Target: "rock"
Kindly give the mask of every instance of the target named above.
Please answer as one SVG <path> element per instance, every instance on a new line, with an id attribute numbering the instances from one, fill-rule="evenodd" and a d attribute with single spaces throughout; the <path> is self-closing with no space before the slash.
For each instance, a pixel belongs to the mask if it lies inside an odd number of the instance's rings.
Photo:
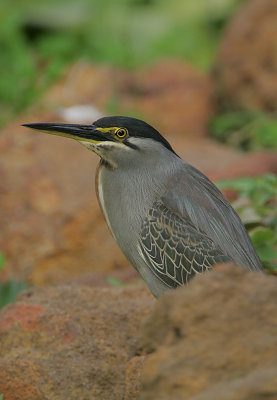
<path id="1" fill-rule="evenodd" d="M 188 136 L 203 136 L 207 131 L 207 124 L 214 111 L 214 98 L 213 81 L 208 77 L 184 61 L 176 60 L 168 60 L 149 67 L 141 71 L 133 71 L 121 70 L 111 67 L 79 63 L 72 66 L 68 71 L 63 79 L 50 90 L 45 100 L 50 106 L 57 103 L 65 107 L 76 104 L 91 104 L 101 109 L 112 108 L 109 113 L 127 115 L 141 115 L 165 133 L 175 133 Z"/>
<path id="2" fill-rule="evenodd" d="M 145 360 L 145 356 L 134 356 L 128 363 L 126 368 L 125 393 L 126 393 L 124 399 L 129 400 L 133 399 L 137 400 L 139 394 L 141 390 L 141 375 L 143 368 L 143 367 Z"/>
<path id="3" fill-rule="evenodd" d="M 266 368 L 264 369 L 258 370 L 251 372 L 245 378 L 234 378 L 230 383 L 226 382 L 222 384 L 216 384 L 204 393 L 188 399 L 199 400 L 213 400 L 218 398 L 222 400 L 251 400 L 249 399 L 262 400 L 265 398 L 271 400 L 275 400 L 276 396 L 276 390 L 277 386 L 276 379 L 277 368 Z"/>
<path id="4" fill-rule="evenodd" d="M 277 390 L 276 367 L 277 348 L 276 323 L 277 282 L 275 277 L 247 271 L 235 266 L 225 264 L 204 275 L 195 277 L 187 287 L 168 292 L 156 301 L 145 287 L 90 288 L 83 286 L 59 286 L 28 290 L 22 293 L 14 304 L 6 306 L 0 313 L 0 391 L 6 400 L 39 400 L 88 399 L 157 400 L 213 400 L 217 398 L 224 400 L 275 399 Z"/>
<path id="5" fill-rule="evenodd" d="M 137 332 L 143 317 L 148 314 L 155 300 L 148 290 L 142 287 L 92 289 L 75 286 L 59 286 L 39 289 L 32 289 L 21 294 L 16 303 L 5 307 L 0 314 L 0 393 L 3 393 L 5 400 L 40 400 L 45 399 L 54 400 L 65 399 L 92 400 L 97 399 L 106 400 L 120 399 L 135 400 L 143 358 L 133 357 L 138 350 Z"/>
<path id="6" fill-rule="evenodd" d="M 91 105 L 98 108 L 100 110 L 105 109 L 113 98 L 117 89 L 120 88 L 126 76 L 129 76 L 127 71 L 121 70 L 107 65 L 91 64 L 83 62 L 79 62 L 70 66 L 60 81 L 52 86 L 42 100 L 43 102 L 43 107 L 47 106 L 49 108 L 54 110 L 58 107 L 67 107 L 79 105 Z"/>
<path id="7" fill-rule="evenodd" d="M 122 269 L 129 265 L 109 232 L 97 202 L 94 187 L 94 172 L 99 161 L 98 157 L 72 140 L 68 140 L 28 130 L 19 126 L 22 122 L 58 120 L 56 115 L 36 114 L 8 126 L 1 132 L 0 145 L 2 149 L 0 162 L 1 180 L 1 192 L 0 203 L 2 212 L 1 217 L 0 248 L 7 258 L 6 273 L 8 278 L 27 281 L 31 284 L 42 285 L 49 283 L 69 282 L 91 271 L 106 271 Z"/>
<path id="8" fill-rule="evenodd" d="M 238 177 L 247 176 L 258 176 L 270 172 L 277 173 L 277 161 L 276 152 L 273 151 L 263 150 L 246 153 L 242 153 L 237 152 L 238 159 L 237 157 L 238 163 L 234 162 L 235 158 L 235 154 L 232 158 L 227 159 L 225 163 L 221 163 L 218 169 L 214 168 L 211 172 L 209 176 L 213 181 L 230 178 L 231 179 Z M 222 152 L 222 159 L 224 154 L 227 154 L 227 150 L 226 152 Z"/>
<path id="9" fill-rule="evenodd" d="M 206 138 L 200 138 L 193 140 L 175 135 L 169 138 L 174 150 L 187 162 L 199 169 L 213 181 L 215 182 L 220 179 L 241 177 L 242 176 L 257 176 L 269 172 L 277 173 L 277 161 L 276 152 L 268 150 L 259 150 L 247 153 L 238 150 Z"/>
<path id="10" fill-rule="evenodd" d="M 231 21 L 224 35 L 217 58 L 215 75 L 220 93 L 222 98 L 237 108 L 248 109 L 255 109 L 269 111 L 276 111 L 277 104 L 276 100 L 277 86 L 277 53 L 276 49 L 277 33 L 277 4 L 276 0 L 252 0 L 243 3 L 242 7 Z"/>
<path id="11" fill-rule="evenodd" d="M 207 132 L 207 125 L 211 117 L 215 111 L 213 82 L 208 75 L 203 74 L 186 62 L 178 60 L 166 60 L 136 73 L 127 86 L 123 91 L 121 105 L 122 110 L 127 109 L 135 110 L 166 134 L 176 134 L 189 137 L 203 137 Z"/>
<path id="12" fill-rule="evenodd" d="M 224 400 L 275 399 L 277 391 L 277 334 L 276 310 L 277 302 L 277 281 L 275 277 L 246 271 L 233 265 L 222 265 L 203 276 L 197 277 L 186 287 L 166 294 L 157 302 L 155 307 L 146 320 L 141 336 L 141 346 L 148 354 L 143 367 L 141 400 L 159 399 L 164 400 L 186 399 L 191 400 L 209 400 L 217 398 Z"/>

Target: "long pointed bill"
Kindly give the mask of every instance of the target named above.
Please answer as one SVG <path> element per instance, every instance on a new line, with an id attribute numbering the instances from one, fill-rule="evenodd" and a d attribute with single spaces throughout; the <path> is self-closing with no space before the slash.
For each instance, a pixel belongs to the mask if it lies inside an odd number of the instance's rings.
<path id="1" fill-rule="evenodd" d="M 68 124 L 58 123 L 32 123 L 28 124 L 23 124 L 22 126 L 41 131 L 50 134 L 71 138 L 76 140 L 94 143 L 98 143 L 109 140 L 109 137 L 105 133 L 100 131 L 93 125 Z"/>

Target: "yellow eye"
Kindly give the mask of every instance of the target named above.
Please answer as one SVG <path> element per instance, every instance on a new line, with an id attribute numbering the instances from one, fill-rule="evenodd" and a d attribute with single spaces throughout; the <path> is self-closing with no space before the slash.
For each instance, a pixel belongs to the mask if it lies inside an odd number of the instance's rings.
<path id="1" fill-rule="evenodd" d="M 127 129 L 124 128 L 120 128 L 116 130 L 115 135 L 120 139 L 124 139 L 122 138 L 126 137 L 127 133 L 128 133 Z"/>

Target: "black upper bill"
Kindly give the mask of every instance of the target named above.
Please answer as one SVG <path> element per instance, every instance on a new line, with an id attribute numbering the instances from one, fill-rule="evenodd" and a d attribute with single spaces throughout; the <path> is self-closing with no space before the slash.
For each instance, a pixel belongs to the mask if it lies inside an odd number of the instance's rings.
<path id="1" fill-rule="evenodd" d="M 50 134 L 72 138 L 78 140 L 84 139 L 84 140 L 100 142 L 102 141 L 111 139 L 110 136 L 103 134 L 103 132 L 98 131 L 97 128 L 93 125 L 70 124 L 56 123 L 31 123 L 29 124 L 23 124 L 22 126 L 37 130 L 43 131 Z"/>

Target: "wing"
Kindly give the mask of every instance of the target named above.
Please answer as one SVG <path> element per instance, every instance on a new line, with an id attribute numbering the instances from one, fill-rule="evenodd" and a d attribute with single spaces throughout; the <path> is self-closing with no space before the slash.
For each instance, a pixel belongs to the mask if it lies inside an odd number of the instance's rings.
<path id="1" fill-rule="evenodd" d="M 166 186 L 166 190 L 161 199 L 164 205 L 182 218 L 189 219 L 196 230 L 207 235 L 222 252 L 226 256 L 238 265 L 246 267 L 251 270 L 263 270 L 260 260 L 246 231 L 239 217 L 228 202 L 214 184 L 205 176 L 199 171 L 190 165 L 183 162 L 181 167 L 178 172 L 173 175 Z"/>
<path id="2" fill-rule="evenodd" d="M 168 287 L 175 287 L 184 284 L 197 273 L 202 273 L 211 268 L 214 264 L 226 261 L 230 261 L 207 235 L 198 231 L 188 218 L 183 218 L 178 215 L 168 208 L 161 202 L 156 202 L 150 210 L 144 220 L 140 240 L 140 249 L 148 265 L 154 274 L 160 278 Z"/>

